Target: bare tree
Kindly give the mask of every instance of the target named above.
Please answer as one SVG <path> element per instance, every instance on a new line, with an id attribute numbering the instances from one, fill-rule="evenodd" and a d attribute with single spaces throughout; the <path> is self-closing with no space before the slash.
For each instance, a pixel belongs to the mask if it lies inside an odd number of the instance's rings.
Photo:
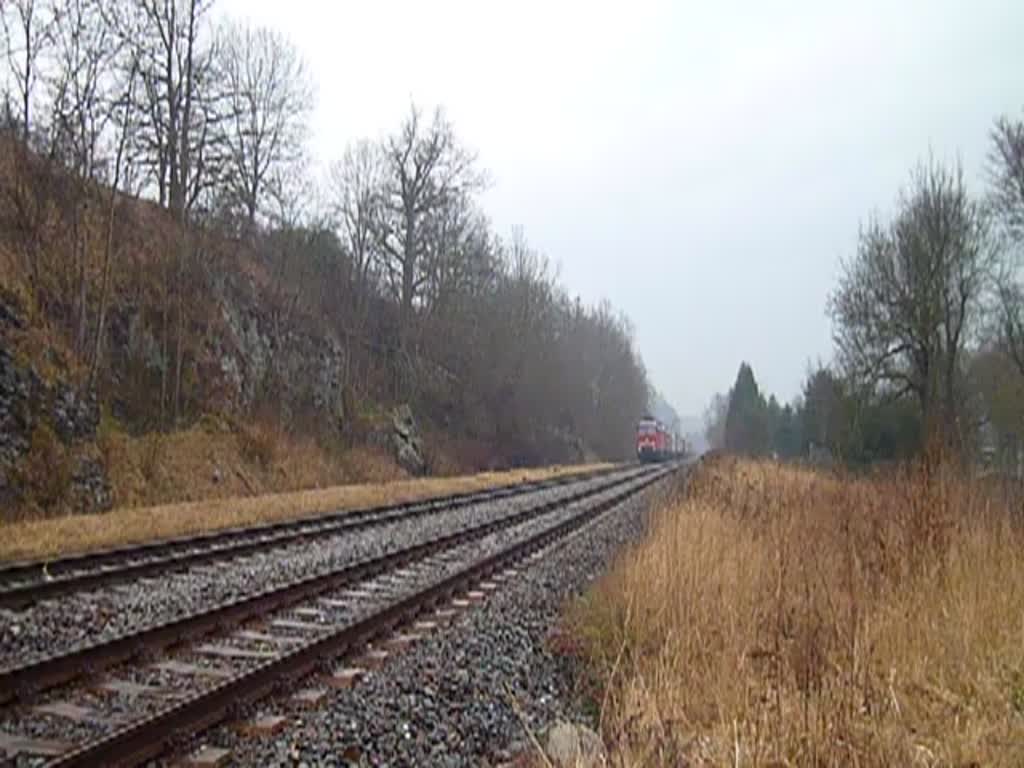
<path id="1" fill-rule="evenodd" d="M 5 52 L 10 74 L 13 79 L 19 103 L 19 120 L 24 141 L 29 139 L 32 122 L 32 101 L 39 76 L 38 65 L 41 57 L 49 43 L 54 21 L 54 17 L 49 6 L 41 0 L 6 0 L 0 7 L 0 22 L 3 26 L 3 39 L 5 43 Z"/>
<path id="2" fill-rule="evenodd" d="M 141 156 L 157 186 L 159 202 L 169 208 L 181 228 L 173 273 L 167 280 L 173 284 L 174 308 L 174 363 L 171 400 L 175 424 L 181 417 L 181 386 L 185 349 L 185 300 L 189 292 L 187 264 L 193 252 L 192 213 L 202 197 L 219 179 L 217 130 L 221 124 L 223 101 L 216 87 L 213 68 L 214 51 L 205 20 L 214 0 L 129 0 L 127 12 L 117 17 L 121 36 L 131 44 L 131 60 L 136 64 L 140 83 L 136 91 L 136 110 L 141 119 L 134 135 Z M 165 364 L 161 383 L 161 414 L 166 419 L 168 380 Z M 168 285 L 164 310 L 164 344 L 170 335 L 168 303 L 171 292 Z"/>
<path id="3" fill-rule="evenodd" d="M 443 112 L 439 108 L 428 123 L 414 105 L 398 133 L 387 139 L 383 148 L 385 176 L 381 213 L 377 228 L 377 235 L 383 271 L 392 294 L 399 304 L 399 345 L 404 348 L 409 340 L 413 311 L 428 274 L 424 268 L 429 259 L 425 246 L 423 230 L 425 221 L 461 195 L 481 188 L 485 179 L 476 168 L 476 158 L 460 144 Z"/>
<path id="4" fill-rule="evenodd" d="M 276 182 L 277 191 L 273 199 L 274 205 L 269 214 L 273 229 L 268 241 L 276 282 L 274 304 L 277 311 L 273 312 L 275 331 L 283 335 L 293 313 L 298 308 L 301 289 L 313 264 L 303 255 L 308 253 L 312 236 L 322 228 L 324 216 L 319 191 L 300 168 L 295 168 L 288 177 Z"/>
<path id="5" fill-rule="evenodd" d="M 705 434 L 710 450 L 723 450 L 725 443 L 725 425 L 732 394 L 731 390 L 726 393 L 716 393 L 705 410 L 703 416 Z"/>
<path id="6" fill-rule="evenodd" d="M 1019 258 L 1024 250 L 1024 121 L 1003 116 L 996 121 L 992 134 L 992 150 L 990 154 L 990 203 L 1000 226 L 1003 244 L 1008 256 L 999 275 L 998 287 L 999 297 L 999 339 L 1004 351 L 1024 375 L 1024 286 L 1021 279 Z"/>
<path id="7" fill-rule="evenodd" d="M 114 153 L 112 159 L 111 177 L 108 181 L 104 247 L 101 283 L 96 326 L 88 375 L 88 386 L 94 386 L 102 354 L 102 344 L 105 332 L 105 326 L 115 254 L 114 234 L 118 197 L 122 180 L 127 174 L 131 160 L 126 153 L 131 142 L 137 116 L 134 107 L 134 89 L 137 85 L 136 63 L 133 59 L 124 83 L 122 92 L 110 103 L 112 120 L 114 124 Z"/>
<path id="8" fill-rule="evenodd" d="M 230 202 L 242 208 L 250 225 L 254 224 L 270 181 L 302 156 L 308 118 L 313 106 L 313 92 L 302 60 L 296 49 L 279 33 L 271 29 L 242 27 L 228 22 L 221 31 L 218 53 L 218 69 L 227 92 L 227 118 L 223 134 L 228 166 L 225 172 L 225 185 Z"/>
<path id="9" fill-rule="evenodd" d="M 454 311 L 456 303 L 472 288 L 475 268 L 490 258 L 491 245 L 487 220 L 468 194 L 452 196 L 450 202 L 425 220 L 422 233 L 424 282 L 422 290 L 425 311 L 433 314 Z"/>
<path id="10" fill-rule="evenodd" d="M 841 361 L 856 379 L 888 388 L 896 394 L 911 393 L 917 397 L 930 433 L 948 442 L 957 436 L 957 390 L 962 354 L 970 336 L 980 320 L 990 279 L 998 265 L 998 252 L 991 241 L 981 207 L 969 197 L 960 168 L 951 171 L 932 160 L 914 170 L 909 191 L 901 196 L 896 216 L 887 226 L 875 220 L 862 232 L 856 256 L 844 264 L 839 286 L 828 302 L 835 328 L 834 335 Z"/>
<path id="11" fill-rule="evenodd" d="M 120 51 L 120 42 L 103 15 L 100 0 L 56 0 L 54 14 L 61 22 L 54 25 L 52 67 L 46 78 L 51 114 L 52 143 L 65 166 L 80 178 L 94 179 L 100 170 L 99 153 L 104 131 L 111 118 L 112 91 L 116 88 L 117 69 L 115 63 Z"/>
<path id="12" fill-rule="evenodd" d="M 383 156 L 378 146 L 368 141 L 361 141 L 347 148 L 342 159 L 332 164 L 329 174 L 330 205 L 342 245 L 351 262 L 348 277 L 347 293 L 353 309 L 354 332 L 361 332 L 369 305 L 374 268 L 377 261 L 375 234 L 379 225 L 383 188 Z"/>
<path id="13" fill-rule="evenodd" d="M 992 150 L 990 154 L 990 168 L 991 196 L 993 207 L 1006 229 L 1009 236 L 1018 244 L 1024 243 L 1024 120 L 1014 120 L 1005 116 L 997 120 L 992 133 Z"/>
<path id="14" fill-rule="evenodd" d="M 159 203 L 168 206 L 182 224 L 203 193 L 217 181 L 215 130 L 222 119 L 223 104 L 216 91 L 213 68 L 213 46 L 207 39 L 205 17 L 214 0 L 131 0 L 131 12 L 121 18 L 121 33 L 134 47 L 133 60 L 137 62 L 141 86 L 137 90 L 138 110 L 144 117 L 137 135 L 144 158 L 157 185 Z"/>
<path id="15" fill-rule="evenodd" d="M 548 260 L 530 246 L 521 230 L 516 229 L 507 248 L 507 274 L 494 310 L 499 324 L 494 345 L 502 350 L 499 365 L 489 361 L 496 377 L 490 387 L 491 407 L 500 422 L 507 419 L 503 431 L 514 429 L 531 414 L 544 414 L 544 404 L 557 402 L 552 393 L 555 377 L 533 376 L 530 371 L 554 371 L 559 360 L 556 336 L 562 330 L 559 326 L 555 279 Z M 566 381 L 564 389 L 580 394 L 573 386 L 579 377 L 574 376 Z"/>
<path id="16" fill-rule="evenodd" d="M 68 244 L 72 254 L 67 264 L 75 266 L 74 285 L 74 336 L 76 349 L 84 354 L 88 324 L 88 251 L 89 229 L 85 221 L 90 181 L 99 180 L 103 171 L 102 143 L 111 114 L 118 69 L 115 64 L 120 49 L 119 40 L 104 17 L 100 0 L 54 0 L 53 15 L 60 22 L 53 25 L 50 59 L 43 80 L 49 100 L 51 153 L 72 173 L 63 197 L 71 229 Z"/>

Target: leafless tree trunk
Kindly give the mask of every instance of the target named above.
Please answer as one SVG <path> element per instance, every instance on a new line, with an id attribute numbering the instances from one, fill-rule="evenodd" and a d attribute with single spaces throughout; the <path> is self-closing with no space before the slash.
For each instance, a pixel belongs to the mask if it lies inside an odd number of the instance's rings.
<path id="1" fill-rule="evenodd" d="M 1018 245 L 1024 244 L 1024 120 L 1014 120 L 1008 117 L 1003 117 L 997 120 L 992 132 L 992 149 L 990 158 L 991 202 L 1010 239 Z"/>
<path id="2" fill-rule="evenodd" d="M 145 116 L 137 132 L 139 149 L 157 184 L 162 204 L 166 203 L 178 220 L 183 221 L 201 195 L 215 180 L 215 172 L 210 163 L 212 125 L 217 121 L 211 74 L 213 49 L 206 41 L 205 16 L 213 0 L 131 0 L 132 13 L 119 19 L 120 34 L 132 50 L 143 86 L 138 90 L 139 114 Z"/>
<path id="3" fill-rule="evenodd" d="M 168 382 L 169 348 L 169 335 L 170 331 L 169 322 L 170 292 L 170 277 L 168 274 L 163 282 L 163 292 L 161 306 L 161 372 L 160 395 L 160 426 L 166 428 L 167 424 Z"/>
<path id="4" fill-rule="evenodd" d="M 369 142 L 364 141 L 348 148 L 342 160 L 333 164 L 330 172 L 331 204 L 342 246 L 350 261 L 345 288 L 346 298 L 352 307 L 350 321 L 352 334 L 361 335 L 364 329 L 372 288 L 372 271 L 378 258 L 375 237 L 376 228 L 381 214 L 381 198 L 383 186 L 383 158 L 377 147 Z"/>
<path id="5" fill-rule="evenodd" d="M 115 109 L 120 109 L 120 119 L 117 125 L 116 148 L 114 158 L 113 176 L 108 191 L 104 253 L 100 294 L 96 329 L 87 383 L 90 388 L 94 386 L 102 354 L 102 347 L 115 251 L 114 240 L 115 214 L 125 160 L 126 149 L 131 140 L 134 119 L 133 104 L 133 90 L 136 84 L 135 69 L 133 64 L 126 82 L 124 96 L 113 105 Z"/>
<path id="6" fill-rule="evenodd" d="M 53 54 L 50 70 L 44 77 L 50 102 L 51 120 L 51 154 L 62 162 L 73 176 L 67 192 L 70 198 L 72 264 L 76 265 L 74 300 L 74 330 L 75 348 L 84 356 L 89 322 L 88 226 L 85 220 L 87 213 L 88 182 L 98 178 L 100 169 L 99 152 L 111 111 L 111 95 L 117 70 L 114 64 L 120 48 L 98 0 L 55 0 L 52 11 L 54 20 L 51 47 Z"/>

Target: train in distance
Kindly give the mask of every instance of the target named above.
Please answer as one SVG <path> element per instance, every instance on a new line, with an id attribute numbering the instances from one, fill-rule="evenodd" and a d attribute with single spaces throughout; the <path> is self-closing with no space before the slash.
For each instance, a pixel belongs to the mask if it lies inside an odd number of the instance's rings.
<path id="1" fill-rule="evenodd" d="M 640 462 L 659 462 L 682 456 L 685 452 L 685 443 L 681 437 L 671 432 L 662 422 L 648 415 L 638 421 L 636 429 L 636 454 Z"/>

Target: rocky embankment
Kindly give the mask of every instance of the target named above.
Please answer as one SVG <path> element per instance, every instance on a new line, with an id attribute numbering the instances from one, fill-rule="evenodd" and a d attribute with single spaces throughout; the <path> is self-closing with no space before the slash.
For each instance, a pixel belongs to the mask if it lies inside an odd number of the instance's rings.
<path id="1" fill-rule="evenodd" d="M 75 512 L 94 512 L 109 508 L 112 499 L 109 481 L 95 445 L 100 413 L 96 398 L 59 379 L 46 380 L 31 364 L 20 363 L 8 348 L 0 346 L 0 506 L 12 505 L 28 489 L 41 500 L 60 497 Z M 7 314 L 3 318 L 10 322 L 11 315 Z"/>

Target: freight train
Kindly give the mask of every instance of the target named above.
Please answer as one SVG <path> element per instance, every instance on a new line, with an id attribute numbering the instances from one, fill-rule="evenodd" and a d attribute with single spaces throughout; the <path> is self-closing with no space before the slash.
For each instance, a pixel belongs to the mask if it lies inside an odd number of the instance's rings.
<path id="1" fill-rule="evenodd" d="M 646 416 L 637 423 L 636 436 L 636 453 L 640 462 L 656 462 L 665 461 L 682 454 L 683 450 L 682 440 L 672 433 L 659 421 L 650 416 Z"/>

